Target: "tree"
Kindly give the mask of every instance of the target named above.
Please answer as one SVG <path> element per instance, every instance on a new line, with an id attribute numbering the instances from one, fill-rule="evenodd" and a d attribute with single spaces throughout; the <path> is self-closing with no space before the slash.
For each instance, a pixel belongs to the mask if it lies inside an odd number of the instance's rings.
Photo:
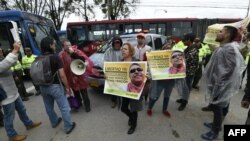
<path id="1" fill-rule="evenodd" d="M 5 0 L 0 0 L 0 10 L 9 10 L 8 6 L 9 8 L 8 3 L 6 0 Z"/>
<path id="2" fill-rule="evenodd" d="M 24 11 L 25 11 L 39 15 L 44 15 L 45 10 L 46 6 L 46 1 L 48 0 L 13 0 L 14 2 L 13 8 L 18 9 Z"/>
<path id="3" fill-rule="evenodd" d="M 107 19 L 115 20 L 120 17 L 127 18 L 131 13 L 135 11 L 136 5 L 137 4 L 141 1 L 139 0 L 105 0 L 104 4 L 103 1 L 104 0 L 94 0 L 95 4 L 98 5 L 102 7 L 102 12 L 106 15 L 104 16 L 109 18 Z"/>
<path id="4" fill-rule="evenodd" d="M 87 0 L 60 0 L 56 1 L 52 0 L 47 0 L 47 5 L 49 9 L 49 10 L 46 11 L 46 14 L 50 16 L 50 17 L 53 21 L 57 30 L 59 30 L 60 29 L 64 18 L 68 16 L 73 13 L 79 16 L 84 16 L 86 21 L 90 20 L 89 19 L 88 16 L 89 16 L 88 12 L 93 14 L 94 15 L 93 9 L 93 5 L 87 4 Z M 82 8 L 83 10 L 85 12 L 82 12 Z"/>
<path id="5" fill-rule="evenodd" d="M 71 2 L 72 4 L 73 0 L 60 0 L 56 1 L 52 0 L 47 0 L 46 5 L 47 3 L 48 10 L 45 11 L 45 14 L 49 16 L 52 20 L 54 23 L 57 30 L 60 30 L 63 20 L 63 19 L 71 13 L 72 9 Z"/>
<path id="6" fill-rule="evenodd" d="M 92 4 L 91 5 L 90 0 L 75 0 L 72 4 L 72 6 L 74 10 L 75 15 L 82 17 L 84 17 L 85 21 L 89 21 L 89 17 L 93 17 L 94 19 L 95 15 L 93 10 L 94 8 L 94 4 Z"/>

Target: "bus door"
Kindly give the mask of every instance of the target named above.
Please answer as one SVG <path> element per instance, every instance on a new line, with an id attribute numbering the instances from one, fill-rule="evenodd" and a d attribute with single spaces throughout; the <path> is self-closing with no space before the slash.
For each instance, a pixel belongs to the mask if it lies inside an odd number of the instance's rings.
<path id="1" fill-rule="evenodd" d="M 10 52 L 13 48 L 13 46 L 12 46 L 15 40 L 16 41 L 21 41 L 19 35 L 19 30 L 17 26 L 17 23 L 12 21 L 8 22 L 0 22 L 0 45 L 4 52 L 6 53 Z M 22 56 L 24 56 L 24 51 L 22 47 L 21 47 L 20 51 Z"/>

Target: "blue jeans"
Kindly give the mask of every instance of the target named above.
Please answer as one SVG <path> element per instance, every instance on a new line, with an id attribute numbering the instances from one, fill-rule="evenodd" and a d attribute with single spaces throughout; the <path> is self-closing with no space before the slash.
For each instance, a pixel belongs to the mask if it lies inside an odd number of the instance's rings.
<path id="1" fill-rule="evenodd" d="M 152 109 L 155 103 L 159 98 L 162 91 L 164 90 L 163 108 L 163 112 L 167 110 L 168 105 L 169 101 L 169 98 L 175 83 L 175 80 L 173 79 L 169 79 L 171 80 L 153 80 L 151 83 L 151 93 L 149 101 L 149 107 L 147 108 Z"/>
<path id="2" fill-rule="evenodd" d="M 187 75 L 186 78 L 186 83 L 189 89 L 189 95 L 192 89 L 192 86 L 194 78 L 194 75 Z"/>
<path id="3" fill-rule="evenodd" d="M 16 110 L 18 114 L 20 119 L 26 127 L 27 126 L 32 125 L 33 123 L 29 118 L 26 112 L 26 109 L 20 97 L 20 95 L 15 101 L 11 103 L 6 105 L 2 105 L 4 113 L 4 123 L 5 129 L 7 133 L 8 137 L 12 137 L 18 135 L 14 128 L 13 123 L 15 116 L 15 110 Z"/>
<path id="4" fill-rule="evenodd" d="M 52 127 L 56 125 L 58 121 L 59 118 L 54 110 L 54 102 L 55 100 L 61 112 L 62 117 L 64 124 L 64 128 L 65 132 L 66 132 L 71 129 L 73 124 L 71 120 L 70 110 L 71 110 L 69 106 L 68 101 L 65 95 L 64 96 L 64 91 L 63 87 L 59 84 L 53 84 L 49 86 L 40 86 L 40 88 L 43 99 L 47 114 L 48 114 Z"/>

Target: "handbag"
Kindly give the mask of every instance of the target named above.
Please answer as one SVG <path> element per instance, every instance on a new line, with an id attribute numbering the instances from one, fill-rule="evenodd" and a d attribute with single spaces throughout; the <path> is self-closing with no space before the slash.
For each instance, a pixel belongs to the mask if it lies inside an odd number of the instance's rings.
<path id="1" fill-rule="evenodd" d="M 5 91 L 0 84 L 0 102 L 7 98 L 7 96 Z"/>
<path id="2" fill-rule="evenodd" d="M 66 99 L 68 99 L 69 104 L 72 109 L 77 109 L 81 107 L 79 106 L 81 106 L 79 101 L 78 100 L 78 99 L 73 96 L 70 96 Z"/>

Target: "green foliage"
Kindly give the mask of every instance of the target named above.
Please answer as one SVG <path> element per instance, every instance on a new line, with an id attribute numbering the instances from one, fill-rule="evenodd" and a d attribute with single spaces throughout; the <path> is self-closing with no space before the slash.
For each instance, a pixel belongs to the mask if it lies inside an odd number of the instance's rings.
<path id="1" fill-rule="evenodd" d="M 5 10 L 9 9 L 8 6 L 8 2 L 5 0 L 0 0 L 0 10 Z"/>
<path id="2" fill-rule="evenodd" d="M 95 5 L 96 5 L 100 6 L 103 13 L 104 13 L 105 17 L 110 17 L 107 19 L 116 20 L 118 18 L 127 18 L 131 13 L 135 11 L 136 5 L 140 3 L 140 0 L 105 0 L 103 4 L 103 0 L 94 0 Z"/>
<path id="3" fill-rule="evenodd" d="M 89 4 L 91 0 L 0 0 L 0 9 L 8 9 L 6 8 L 16 9 L 33 13 L 47 17 L 52 19 L 56 28 L 56 29 L 60 29 L 64 18 L 69 16 L 72 13 L 76 15 L 85 17 L 85 20 L 88 20 L 90 16 L 94 16 L 94 12 L 93 10 L 94 4 Z"/>

